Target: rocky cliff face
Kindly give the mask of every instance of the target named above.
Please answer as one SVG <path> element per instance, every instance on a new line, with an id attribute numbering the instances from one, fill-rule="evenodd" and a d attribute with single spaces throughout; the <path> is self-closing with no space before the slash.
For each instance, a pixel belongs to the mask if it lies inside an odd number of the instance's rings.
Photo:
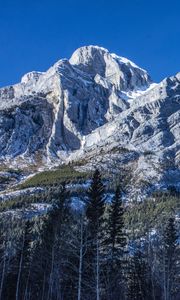
<path id="1" fill-rule="evenodd" d="M 142 169 L 149 167 L 149 176 L 156 179 L 161 173 L 161 179 L 164 174 L 173 170 L 177 174 L 179 166 L 179 153 L 180 141 L 179 137 L 180 117 L 180 73 L 173 77 L 168 78 L 157 84 L 153 83 L 148 73 L 127 59 L 110 53 L 106 49 L 95 46 L 90 46 L 77 49 L 69 60 L 64 59 L 59 61 L 46 72 L 32 72 L 25 75 L 19 84 L 0 89 L 0 158 L 3 164 L 37 163 L 37 157 L 40 166 L 49 164 L 73 161 L 85 160 L 88 166 L 97 163 L 101 166 L 107 166 L 109 161 L 114 162 L 116 166 L 133 164 L 133 171 L 142 174 Z M 120 149 L 126 149 L 123 153 Z"/>

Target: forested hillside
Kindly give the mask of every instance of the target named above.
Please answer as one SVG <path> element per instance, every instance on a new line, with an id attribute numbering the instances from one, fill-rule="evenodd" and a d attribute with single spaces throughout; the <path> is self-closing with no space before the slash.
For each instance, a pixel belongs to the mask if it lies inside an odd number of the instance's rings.
<path id="1" fill-rule="evenodd" d="M 179 233 L 180 223 L 179 204 L 180 196 L 178 192 L 172 188 L 166 191 L 152 194 L 150 198 L 140 202 L 132 200 L 127 203 L 124 198 L 124 192 L 121 180 L 117 180 L 111 193 L 112 197 L 107 199 L 107 188 L 104 179 L 97 169 L 93 175 L 86 190 L 79 190 L 74 193 L 70 184 L 63 180 L 57 181 L 50 185 L 50 179 L 46 180 L 46 173 L 41 179 L 46 182 L 44 190 L 39 194 L 18 196 L 12 200 L 5 200 L 1 202 L 0 209 L 0 300 L 33 300 L 37 299 L 48 300 L 94 300 L 170 300 L 180 299 L 180 256 Z M 33 205 L 39 206 L 39 211 L 35 214 L 31 209 Z M 41 212 L 40 208 L 44 205 L 46 209 Z M 53 173 L 53 178 L 59 175 Z M 36 184 L 32 181 L 29 185 Z M 83 180 L 80 175 L 79 180 Z"/>

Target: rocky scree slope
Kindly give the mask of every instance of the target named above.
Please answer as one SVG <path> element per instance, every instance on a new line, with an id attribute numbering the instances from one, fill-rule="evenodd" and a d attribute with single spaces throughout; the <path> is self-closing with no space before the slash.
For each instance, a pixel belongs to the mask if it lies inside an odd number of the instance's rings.
<path id="1" fill-rule="evenodd" d="M 94 166 L 109 170 L 113 173 L 117 173 L 123 170 L 131 171 L 131 180 L 141 188 L 148 184 L 178 184 L 180 157 L 180 72 L 175 76 L 165 79 L 158 84 L 153 83 L 148 73 L 129 60 L 111 53 L 106 49 L 95 46 L 88 46 L 77 49 L 69 60 L 65 59 L 60 60 L 46 72 L 32 72 L 24 75 L 20 83 L 0 89 L 0 157 L 2 166 L 24 167 L 34 165 L 38 168 L 64 163 L 75 162 L 80 165 L 80 169 L 90 169 Z"/>

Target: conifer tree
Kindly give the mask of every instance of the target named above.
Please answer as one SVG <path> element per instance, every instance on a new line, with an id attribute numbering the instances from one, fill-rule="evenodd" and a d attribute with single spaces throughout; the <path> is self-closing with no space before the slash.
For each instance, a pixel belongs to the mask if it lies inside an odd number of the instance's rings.
<path id="1" fill-rule="evenodd" d="M 128 263 L 127 284 L 127 292 L 128 300 L 143 300 L 147 299 L 148 300 L 152 299 L 151 294 L 152 296 L 151 292 L 149 292 L 150 288 L 150 284 L 148 276 L 148 268 L 141 252 L 141 251 L 137 250 L 131 258 L 130 256 Z"/>
<path id="2" fill-rule="evenodd" d="M 124 248 L 126 244 L 126 239 L 124 225 L 124 208 L 122 202 L 121 194 L 120 189 L 121 188 L 117 187 L 115 194 L 112 200 L 112 202 L 110 206 L 109 213 L 107 228 L 107 239 L 105 240 L 105 244 L 108 245 L 109 249 L 111 253 L 112 261 L 113 261 L 120 258 L 120 256 L 124 254 Z"/>
<path id="3" fill-rule="evenodd" d="M 170 217 L 165 228 L 163 236 L 163 286 L 163 290 L 164 300 L 168 300 L 172 299 L 172 295 L 176 292 L 174 289 L 177 276 L 178 276 L 176 270 L 177 272 L 176 266 L 179 259 L 177 256 L 178 252 L 177 243 L 177 233 L 175 225 L 175 221 L 174 217 Z"/>
<path id="4" fill-rule="evenodd" d="M 102 182 L 101 175 L 99 171 L 100 170 L 95 170 L 94 174 L 93 175 L 92 182 L 88 192 L 88 201 L 86 210 L 86 214 L 88 221 L 89 228 L 91 232 L 92 235 L 97 235 L 98 231 L 101 226 L 103 221 L 102 217 L 103 217 L 105 207 L 104 194 L 104 186 Z"/>
<path id="5" fill-rule="evenodd" d="M 101 271 L 100 264 L 101 261 L 100 256 L 100 249 L 102 238 L 102 233 L 103 217 L 105 208 L 104 187 L 102 181 L 100 172 L 96 169 L 93 175 L 92 182 L 88 194 L 88 201 L 86 209 L 87 224 L 88 230 L 88 249 L 86 257 L 89 263 L 89 268 L 86 272 L 88 277 L 87 280 L 89 280 L 89 286 L 92 285 L 91 293 L 95 291 L 96 296 L 96 300 L 100 300 L 100 282 L 101 280 L 100 275 Z M 94 278 L 93 276 L 94 273 Z"/>
<path id="6" fill-rule="evenodd" d="M 65 232 L 67 229 L 67 225 L 70 218 L 69 196 L 67 192 L 64 183 L 60 188 L 54 196 L 52 208 L 48 213 L 43 219 L 42 225 L 40 229 L 39 236 L 39 241 L 37 242 L 36 249 L 34 255 L 33 267 L 34 273 L 32 277 L 35 281 L 33 288 L 33 297 L 37 297 L 39 299 L 53 299 L 53 297 L 61 297 L 62 289 L 61 290 L 62 280 L 63 280 L 62 275 L 64 271 L 64 265 L 66 253 L 67 253 L 64 245 L 66 242 L 66 237 Z"/>
<path id="7" fill-rule="evenodd" d="M 105 266 L 107 274 L 109 284 L 108 285 L 109 295 L 109 299 L 115 299 L 119 297 L 120 291 L 122 292 L 124 284 L 122 284 L 123 280 L 123 276 L 125 269 L 125 253 L 126 239 L 124 225 L 124 208 L 122 202 L 121 192 L 119 186 L 116 189 L 115 194 L 113 198 L 109 208 L 107 222 L 105 230 L 105 235 L 104 246 L 106 258 L 105 261 Z"/>

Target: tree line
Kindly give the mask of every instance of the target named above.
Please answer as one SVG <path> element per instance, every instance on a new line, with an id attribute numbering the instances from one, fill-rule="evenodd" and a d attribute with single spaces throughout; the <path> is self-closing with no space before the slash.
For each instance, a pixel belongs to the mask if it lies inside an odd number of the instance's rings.
<path id="1" fill-rule="evenodd" d="M 163 224 L 159 224 L 154 233 L 148 225 L 148 215 L 143 235 L 137 235 L 137 229 L 126 227 L 124 217 L 126 207 L 122 199 L 122 190 L 118 184 L 111 202 L 107 203 L 105 199 L 105 188 L 100 173 L 97 169 L 92 176 L 91 185 L 84 200 L 84 206 L 74 211 L 71 205 L 71 198 L 63 182 L 53 195 L 52 204 L 46 215 L 27 219 L 1 214 L 0 221 L 0 300 L 75 300 L 153 300 L 176 300 L 180 298 L 180 253 L 176 223 L 175 213 L 170 216 Z"/>

